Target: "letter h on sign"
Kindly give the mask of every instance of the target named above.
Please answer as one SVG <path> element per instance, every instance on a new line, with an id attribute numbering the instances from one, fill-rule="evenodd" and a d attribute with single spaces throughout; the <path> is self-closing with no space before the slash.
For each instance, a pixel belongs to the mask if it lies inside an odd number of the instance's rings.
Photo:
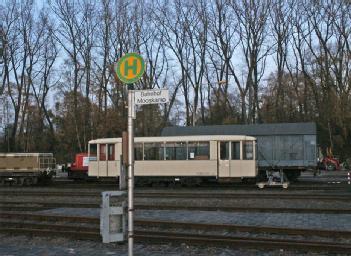
<path id="1" fill-rule="evenodd" d="M 137 73 L 137 59 L 133 59 L 132 61 L 132 65 L 129 65 L 128 61 L 127 59 L 124 63 L 125 68 L 124 71 L 125 69 L 125 74 L 123 75 L 128 76 L 128 72 L 130 69 L 133 73 L 133 75 L 136 75 Z"/>

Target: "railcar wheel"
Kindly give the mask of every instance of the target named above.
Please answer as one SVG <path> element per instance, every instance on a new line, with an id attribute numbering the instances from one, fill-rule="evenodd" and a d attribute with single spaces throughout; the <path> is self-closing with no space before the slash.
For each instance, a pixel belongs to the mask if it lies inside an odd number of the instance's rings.
<path id="1" fill-rule="evenodd" d="M 24 185 L 27 186 L 31 186 L 33 183 L 33 179 L 30 177 L 28 177 L 24 179 Z"/>
<path id="2" fill-rule="evenodd" d="M 296 182 L 298 181 L 298 177 L 301 175 L 301 171 L 297 170 L 293 170 L 289 171 L 284 171 L 284 175 L 287 176 L 283 178 L 285 179 L 285 178 L 290 182 Z"/>
<path id="3" fill-rule="evenodd" d="M 335 171 L 336 169 L 336 168 L 335 164 L 331 163 L 330 163 L 326 165 L 326 170 L 329 171 Z"/>
<path id="4" fill-rule="evenodd" d="M 33 177 L 32 180 L 32 185 L 34 185 L 38 184 L 38 178 L 37 177 Z"/>
<path id="5" fill-rule="evenodd" d="M 22 185 L 22 181 L 21 177 L 17 177 L 13 178 L 10 182 L 11 186 L 21 186 Z"/>
<path id="6" fill-rule="evenodd" d="M 26 178 L 20 177 L 18 179 L 17 177 L 16 185 L 21 186 L 25 185 L 24 184 L 24 179 Z"/>
<path id="7" fill-rule="evenodd" d="M 267 181 L 267 175 L 265 170 L 260 170 L 257 176 L 257 180 L 258 182 L 262 182 Z"/>
<path id="8" fill-rule="evenodd" d="M 196 178 L 186 178 L 180 183 L 186 187 L 194 187 L 200 185 L 201 181 L 200 179 Z"/>

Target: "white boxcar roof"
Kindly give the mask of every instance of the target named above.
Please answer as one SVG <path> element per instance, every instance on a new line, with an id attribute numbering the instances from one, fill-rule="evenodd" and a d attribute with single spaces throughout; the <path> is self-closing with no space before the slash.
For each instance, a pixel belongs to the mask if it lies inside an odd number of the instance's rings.
<path id="1" fill-rule="evenodd" d="M 256 140 L 256 138 L 251 136 L 239 135 L 202 135 L 198 136 L 173 136 L 151 137 L 136 137 L 134 138 L 134 142 L 163 142 L 167 141 L 171 142 L 192 141 L 226 141 L 252 140 Z M 123 142 L 121 138 L 100 138 L 102 139 L 97 139 L 89 141 L 89 144 L 103 144 Z"/>
<path id="2" fill-rule="evenodd" d="M 238 135 L 261 136 L 288 135 L 316 135 L 317 133 L 316 124 L 312 122 L 303 122 L 301 123 L 276 123 L 254 124 L 232 125 L 214 125 L 192 126 L 180 126 L 166 127 L 162 129 L 161 136 L 172 136 L 195 135 Z"/>

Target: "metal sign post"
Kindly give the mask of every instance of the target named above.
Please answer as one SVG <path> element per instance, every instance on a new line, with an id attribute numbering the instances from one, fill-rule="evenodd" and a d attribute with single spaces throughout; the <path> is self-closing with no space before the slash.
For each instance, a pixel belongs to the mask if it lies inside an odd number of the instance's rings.
<path id="1" fill-rule="evenodd" d="M 129 89 L 128 94 L 128 255 L 131 256 L 133 255 L 133 246 L 134 242 L 133 238 L 134 230 L 134 223 L 133 219 L 134 211 L 134 200 L 133 196 L 134 190 L 134 154 L 133 150 L 134 146 L 134 127 L 133 120 L 135 115 L 134 112 L 134 91 Z"/>
<path id="2" fill-rule="evenodd" d="M 128 89 L 128 125 L 127 129 L 128 133 L 128 255 L 133 256 L 133 247 L 134 241 L 133 237 L 134 233 L 134 200 L 133 196 L 134 190 L 134 130 L 133 119 L 135 119 L 134 91 L 134 90 Z M 145 70 L 145 65 L 144 61 L 140 55 L 135 53 L 127 53 L 118 61 L 115 67 L 116 75 L 123 83 L 127 84 L 131 84 L 139 80 L 142 76 Z"/>
<path id="3" fill-rule="evenodd" d="M 133 256 L 133 247 L 134 241 L 133 237 L 134 233 L 134 200 L 133 196 L 134 190 L 134 125 L 132 120 L 136 118 L 135 109 L 135 105 L 154 104 L 167 103 L 169 100 L 169 95 L 168 90 L 164 89 L 152 90 L 141 90 L 135 91 L 131 88 L 128 89 L 128 125 L 127 129 L 128 133 L 128 184 L 128 255 Z M 142 76 L 145 70 L 145 65 L 141 56 L 134 53 L 127 53 L 116 63 L 115 69 L 117 77 L 124 83 L 131 84 L 139 80 Z"/>

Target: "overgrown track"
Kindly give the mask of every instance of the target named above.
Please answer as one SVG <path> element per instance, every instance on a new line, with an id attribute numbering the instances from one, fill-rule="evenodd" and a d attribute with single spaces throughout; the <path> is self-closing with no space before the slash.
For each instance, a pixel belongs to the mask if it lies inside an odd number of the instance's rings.
<path id="1" fill-rule="evenodd" d="M 134 236 L 137 241 L 161 243 L 165 243 L 170 242 L 175 243 L 198 244 L 209 246 L 209 245 L 216 246 L 224 246 L 240 248 L 244 247 L 262 249 L 280 249 L 284 248 L 287 249 L 308 251 L 327 252 L 332 252 L 343 253 L 351 251 L 351 245 L 342 243 L 333 243 L 312 241 L 308 241 L 284 239 L 254 238 L 235 236 L 205 235 L 167 232 L 149 231 L 136 231 Z"/>
<path id="2" fill-rule="evenodd" d="M 193 192 L 175 191 L 169 192 L 165 191 L 161 192 L 135 192 L 134 194 L 136 198 L 164 198 L 187 199 L 197 199 L 201 198 L 212 199 L 276 199 L 303 200 L 339 201 L 351 201 L 351 193 L 332 193 L 334 194 L 318 193 L 298 194 L 289 192 L 281 193 L 274 192 L 266 193 L 261 193 L 257 192 L 253 193 L 231 192 L 222 193 L 214 192 L 210 193 L 208 192 L 201 192 L 197 191 Z M 101 191 L 90 192 L 86 191 L 80 191 L 76 189 L 74 190 L 41 191 L 26 190 L 0 191 L 0 196 L 5 197 L 5 196 L 18 197 L 34 197 L 38 196 L 53 197 L 85 197 L 97 199 L 101 197 Z"/>
<path id="3" fill-rule="evenodd" d="M 163 243 L 170 242 L 175 243 L 198 244 L 209 246 L 247 247 L 260 249 L 267 248 L 272 249 L 277 248 L 310 251 L 344 253 L 351 250 L 351 244 L 328 242 L 320 242 L 311 240 L 293 239 L 282 239 L 259 237 L 245 237 L 238 235 L 214 235 L 196 234 L 190 230 L 202 230 L 231 231 L 272 234 L 313 236 L 336 237 L 347 238 L 351 237 L 351 232 L 345 231 L 299 229 L 268 227 L 259 227 L 243 226 L 223 224 L 211 224 L 180 222 L 176 222 L 141 220 L 135 220 L 136 228 L 134 238 L 138 241 L 158 243 Z M 6 218 L 6 221 L 0 221 L 0 232 L 4 232 L 12 234 L 26 234 L 42 236 L 57 236 L 70 237 L 78 239 L 101 240 L 98 227 L 99 219 L 88 217 L 75 217 L 22 213 L 1 212 L 0 217 L 2 219 Z M 140 230 L 141 227 L 152 228 L 173 228 L 182 229 L 182 232 L 149 231 Z M 45 224 L 33 222 L 39 220 L 41 221 L 68 222 L 63 224 Z M 89 223 L 94 226 L 78 226 L 69 223 Z"/>
<path id="4" fill-rule="evenodd" d="M 144 227 L 148 228 L 152 227 L 167 228 L 175 228 L 187 230 L 191 229 L 202 230 L 208 230 L 212 231 L 215 230 L 236 231 L 243 232 L 268 233 L 290 235 L 309 235 L 313 236 L 317 235 L 320 237 L 336 237 L 351 238 L 351 231 L 330 230 L 318 229 L 307 229 L 287 228 L 267 226 L 248 226 L 228 224 L 197 223 L 185 222 L 181 222 L 158 220 L 136 219 L 134 224 L 138 227 Z M 50 214 L 23 213 L 15 212 L 0 212 L 0 219 L 6 219 L 7 222 L 0 221 L 3 227 L 12 223 L 18 226 L 24 223 L 21 221 L 31 221 L 54 222 L 77 223 L 86 223 L 99 225 L 100 221 L 97 217 L 90 217 L 66 216 Z M 80 227 L 79 231 L 86 229 L 96 233 L 100 231 L 96 228 L 88 228 Z M 61 226 L 73 228 L 67 224 Z"/>
<path id="5" fill-rule="evenodd" d="M 79 216 L 68 216 L 49 214 L 34 213 L 18 212 L 11 212 L 1 211 L 0 214 L 0 218 L 8 219 L 9 220 L 13 219 L 14 220 L 21 220 L 42 221 L 47 221 L 58 222 L 60 221 L 76 223 L 88 223 L 99 224 L 100 220 L 99 219 L 95 217 Z"/>
<path id="6" fill-rule="evenodd" d="M 178 210 L 201 211 L 214 211 L 237 212 L 256 212 L 279 213 L 307 213 L 330 214 L 351 214 L 351 209 L 341 209 L 319 208 L 302 208 L 272 207 L 246 207 L 224 206 L 202 206 L 180 205 L 164 205 L 166 204 L 160 205 L 146 205 L 136 204 L 135 207 L 136 210 Z"/>
<path id="7" fill-rule="evenodd" d="M 320 237 L 330 237 L 337 238 L 335 237 L 350 238 L 351 236 L 351 231 L 328 230 L 318 229 L 307 229 L 287 228 L 267 226 L 248 226 L 228 224 L 197 223 L 168 221 L 156 220 L 136 219 L 135 224 L 139 227 L 147 227 L 145 228 L 156 227 L 167 228 L 189 230 L 204 230 L 211 231 L 218 230 L 240 232 L 245 232 L 260 233 L 271 234 L 294 235 L 314 236 L 318 235 Z"/>
<path id="8" fill-rule="evenodd" d="M 63 216 L 57 215 L 38 214 L 32 213 L 6 212 L 0 212 L 0 232 L 4 233 L 17 234 L 21 235 L 25 234 L 43 236 L 53 236 L 68 237 L 76 239 L 85 239 L 102 241 L 99 232 L 99 219 L 90 217 Z M 89 224 L 89 226 L 84 226 L 84 224 Z"/>
<path id="9" fill-rule="evenodd" d="M 322 182 L 310 180 L 308 181 L 302 181 L 295 183 L 290 184 L 288 190 L 325 190 L 329 191 L 347 189 L 348 187 L 346 178 L 345 181 L 338 183 L 332 184 L 328 184 L 324 181 Z M 52 184 L 50 184 L 50 188 L 84 188 L 95 189 L 93 188 L 102 189 L 118 189 L 118 182 L 74 182 L 67 180 L 54 180 Z M 234 189 L 255 190 L 259 190 L 255 183 L 204 183 L 199 186 L 194 187 L 197 189 Z M 170 188 L 174 188 L 177 189 L 182 188 L 179 183 L 175 185 L 170 185 Z M 161 184 L 152 184 L 157 188 L 164 188 L 165 186 Z M 281 189 L 280 187 L 274 187 L 272 188 L 266 187 L 262 190 Z M 145 189 L 151 188 L 151 186 L 137 186 L 135 187 Z"/>
<path id="10" fill-rule="evenodd" d="M 351 214 L 351 209 L 347 209 L 313 208 L 304 208 L 270 207 L 247 207 L 225 206 L 206 206 L 180 205 L 175 205 L 159 204 L 155 205 L 149 204 L 135 204 L 135 210 L 173 210 L 206 211 L 214 211 L 237 212 L 258 212 L 281 213 L 308 213 L 331 214 Z M 5 201 L 0 201 L 0 208 L 4 211 L 37 211 L 58 208 L 99 208 L 101 204 L 95 203 L 67 203 L 45 202 L 37 202 Z"/>

